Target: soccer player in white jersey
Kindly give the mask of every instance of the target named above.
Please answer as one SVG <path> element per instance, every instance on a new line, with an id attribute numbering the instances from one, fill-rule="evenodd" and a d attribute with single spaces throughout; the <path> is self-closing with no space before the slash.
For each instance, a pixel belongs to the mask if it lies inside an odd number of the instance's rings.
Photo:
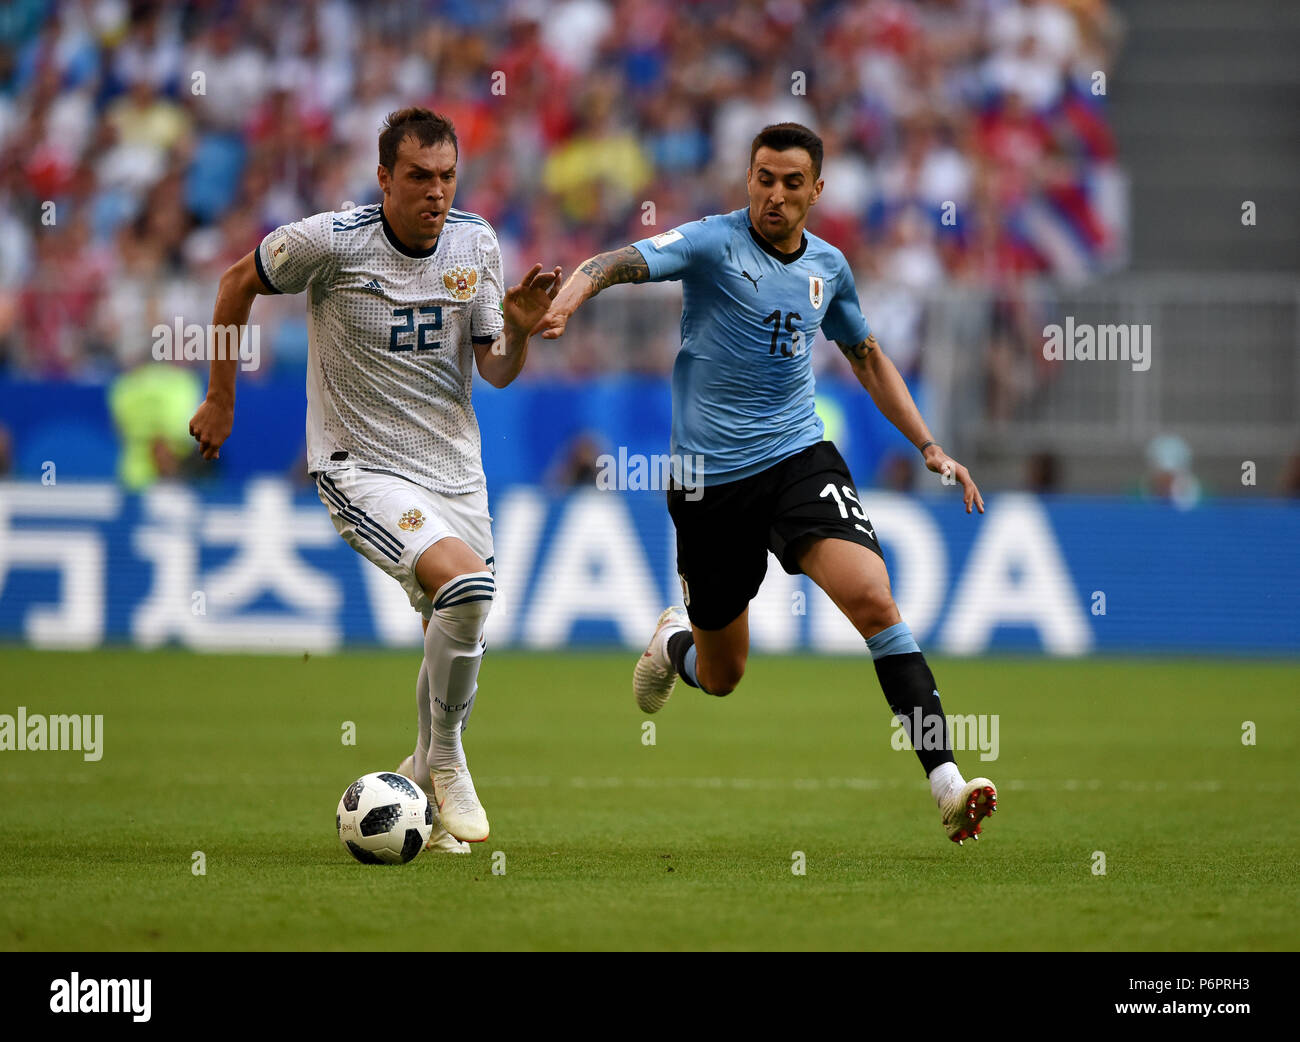
<path id="1" fill-rule="evenodd" d="M 336 528 L 352 547 L 399 582 L 425 625 L 424 654 L 417 681 L 418 732 L 415 752 L 397 770 L 423 787 L 440 814 L 427 849 L 462 853 L 489 835 L 488 821 L 468 771 L 460 736 L 475 699 L 486 619 L 495 594 L 493 546 L 477 422 L 470 402 L 473 367 L 494 387 L 512 383 L 524 365 L 530 329 L 544 316 L 559 286 L 560 268 L 544 273 L 536 264 L 519 284 L 504 292 L 500 250 L 492 227 L 477 215 L 454 209 L 458 144 L 452 123 L 424 108 L 409 108 L 390 114 L 380 134 L 378 178 L 384 201 L 343 212 L 324 212 L 278 228 L 223 275 L 214 308 L 213 326 L 246 325 L 255 295 L 308 292 L 309 335 L 307 435 L 308 466 Z M 206 459 L 215 459 L 233 426 L 236 362 L 214 360 L 207 395 L 189 425 Z"/>

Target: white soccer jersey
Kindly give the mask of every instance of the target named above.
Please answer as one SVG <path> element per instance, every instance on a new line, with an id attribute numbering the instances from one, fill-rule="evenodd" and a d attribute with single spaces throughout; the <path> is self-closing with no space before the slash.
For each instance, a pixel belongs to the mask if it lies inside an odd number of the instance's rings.
<path id="1" fill-rule="evenodd" d="M 490 343 L 503 329 L 503 280 L 499 244 L 486 219 L 451 208 L 434 248 L 415 252 L 398 242 L 377 204 L 346 211 L 321 213 L 281 227 L 266 236 L 255 253 L 258 273 L 269 289 L 282 293 L 310 292 L 307 432 L 308 470 L 313 473 L 351 464 L 395 473 L 440 493 L 469 493 L 484 487 L 479 430 L 471 402 L 474 343 Z"/>

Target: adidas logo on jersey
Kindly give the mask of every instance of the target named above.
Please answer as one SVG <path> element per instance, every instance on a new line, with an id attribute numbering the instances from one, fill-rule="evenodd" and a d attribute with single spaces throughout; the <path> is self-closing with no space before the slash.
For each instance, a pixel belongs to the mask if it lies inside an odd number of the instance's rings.
<path id="1" fill-rule="evenodd" d="M 382 293 L 382 289 L 376 280 L 372 279 L 362 287 L 363 290 L 367 290 Z"/>

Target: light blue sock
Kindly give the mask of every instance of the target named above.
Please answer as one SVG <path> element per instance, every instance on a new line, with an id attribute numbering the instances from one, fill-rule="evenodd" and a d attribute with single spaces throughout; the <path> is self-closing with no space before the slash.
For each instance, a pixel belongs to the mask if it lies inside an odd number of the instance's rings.
<path id="1" fill-rule="evenodd" d="M 700 687 L 696 674 L 697 648 L 693 643 L 683 657 L 683 665 L 682 674 L 690 684 Z"/>
<path id="2" fill-rule="evenodd" d="M 919 652 L 920 650 L 908 626 L 904 621 L 891 626 L 868 638 L 866 642 L 871 652 L 873 660 L 882 658 L 890 655 Z"/>

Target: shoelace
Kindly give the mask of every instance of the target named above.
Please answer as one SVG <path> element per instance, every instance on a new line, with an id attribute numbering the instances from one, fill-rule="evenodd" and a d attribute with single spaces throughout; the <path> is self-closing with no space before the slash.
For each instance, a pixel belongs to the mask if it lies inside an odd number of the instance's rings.
<path id="1" fill-rule="evenodd" d="M 464 771 L 456 771 L 452 781 L 446 788 L 447 797 L 451 798 L 457 811 L 466 811 L 473 810 L 478 802 L 476 793 L 469 775 Z"/>

